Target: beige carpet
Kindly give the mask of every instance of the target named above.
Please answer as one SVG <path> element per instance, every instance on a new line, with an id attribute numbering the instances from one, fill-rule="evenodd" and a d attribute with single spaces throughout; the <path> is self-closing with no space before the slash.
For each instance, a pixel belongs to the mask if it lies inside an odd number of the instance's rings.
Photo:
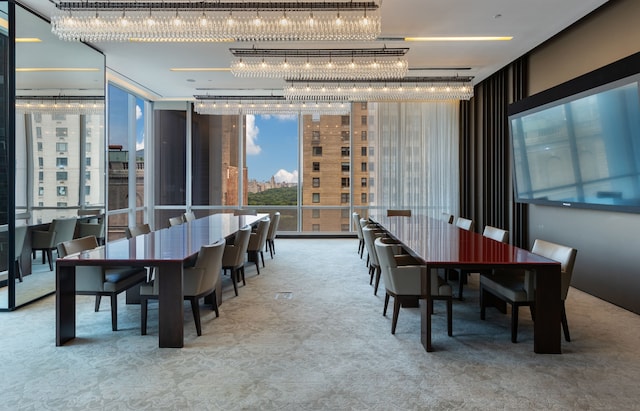
<path id="1" fill-rule="evenodd" d="M 203 336 L 197 338 L 188 303 L 185 312 L 185 349 L 158 349 L 157 344 L 157 305 L 150 309 L 149 336 L 139 336 L 139 307 L 119 304 L 120 330 L 112 333 L 107 300 L 99 313 L 92 312 L 93 298 L 78 297 L 77 341 L 64 347 L 55 347 L 55 297 L 51 297 L 11 313 L 0 313 L 0 384 L 3 390 L 0 409 L 15 410 L 258 410 L 355 410 L 494 409 L 621 410 L 638 409 L 640 370 L 640 317 L 574 289 L 570 290 L 567 308 L 573 342 L 563 342 L 563 355 L 537 355 L 532 352 L 532 328 L 527 308 L 522 308 L 519 344 L 510 343 L 509 317 L 489 310 L 486 321 L 479 321 L 476 278 L 466 290 L 467 301 L 454 303 L 454 337 L 447 337 L 444 310 L 437 302 L 434 318 L 434 353 L 426 353 L 419 341 L 419 309 L 401 309 L 396 336 L 390 335 L 390 317 L 381 316 L 384 292 L 374 297 L 364 263 L 356 254 L 357 240 L 317 240 L 277 239 L 277 254 L 257 276 L 254 267 L 247 264 L 247 284 L 236 298 L 228 283 L 218 319 L 210 310 L 203 310 Z"/>

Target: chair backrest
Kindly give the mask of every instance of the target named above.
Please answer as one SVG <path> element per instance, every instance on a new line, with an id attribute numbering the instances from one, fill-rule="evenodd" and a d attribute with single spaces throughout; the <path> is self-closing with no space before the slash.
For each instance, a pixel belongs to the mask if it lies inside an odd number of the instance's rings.
<path id="1" fill-rule="evenodd" d="M 483 236 L 498 241 L 505 243 L 508 242 L 508 231 L 495 227 L 487 225 L 484 229 Z"/>
<path id="2" fill-rule="evenodd" d="M 247 247 L 253 251 L 259 251 L 264 249 L 266 242 L 267 236 L 271 221 L 270 218 L 266 218 L 259 221 L 256 229 L 255 236 L 255 240 L 250 240 L 250 244 Z"/>
<path id="3" fill-rule="evenodd" d="M 78 237 L 84 237 L 93 235 L 97 238 L 103 238 L 105 233 L 105 228 L 104 219 L 100 222 L 96 223 L 92 223 L 78 222 Z"/>
<path id="4" fill-rule="evenodd" d="M 223 257 L 226 266 L 233 266 L 235 267 L 244 264 L 244 260 L 248 245 L 251 233 L 251 227 L 248 225 L 240 229 L 235 236 L 233 247 L 225 247 L 225 253 Z"/>
<path id="5" fill-rule="evenodd" d="M 178 217 L 173 217 L 169 218 L 169 226 L 175 226 L 183 224 L 184 220 L 183 222 L 182 216 L 176 216 Z"/>
<path id="6" fill-rule="evenodd" d="M 544 240 L 536 239 L 532 248 L 531 252 L 561 263 L 561 296 L 562 300 L 566 299 L 571 280 L 573 270 L 577 251 L 576 249 L 566 246 L 550 242 Z"/>
<path id="7" fill-rule="evenodd" d="M 469 219 L 458 217 L 456 221 L 456 226 L 462 229 L 469 231 L 473 230 L 473 221 Z"/>
<path id="8" fill-rule="evenodd" d="M 360 217 L 359 213 L 355 212 L 352 215 L 352 220 L 354 225 L 355 225 L 357 236 L 358 239 L 363 239 L 363 234 L 362 227 L 360 223 Z"/>
<path id="9" fill-rule="evenodd" d="M 95 249 L 98 245 L 97 240 L 95 236 L 87 236 L 80 238 L 71 240 L 63 242 L 58 244 L 58 252 L 61 257 L 80 252 Z"/>
<path id="10" fill-rule="evenodd" d="M 49 232 L 54 231 L 55 233 L 53 244 L 55 246 L 60 243 L 72 240 L 74 235 L 77 220 L 74 218 L 70 218 L 68 219 L 54 219 L 51 224 Z"/>
<path id="11" fill-rule="evenodd" d="M 279 223 L 280 219 L 280 212 L 275 212 L 272 217 L 271 221 L 267 235 L 267 239 L 270 240 L 274 240 L 276 236 Z"/>
<path id="12" fill-rule="evenodd" d="M 221 240 L 211 245 L 202 246 L 200 250 L 194 268 L 204 268 L 204 274 L 200 282 L 198 289 L 198 293 L 214 289 L 218 281 L 222 267 L 222 261 L 225 245 L 225 240 Z"/>
<path id="13" fill-rule="evenodd" d="M 151 231 L 149 224 L 145 223 L 143 224 L 139 224 L 133 227 L 127 227 L 125 231 L 127 239 L 128 238 L 130 238 L 145 234 L 152 232 Z"/>
<path id="14" fill-rule="evenodd" d="M 15 257 L 17 261 L 20 258 L 24 245 L 27 229 L 27 225 L 21 226 L 16 226 L 14 235 L 15 249 Z"/>
<path id="15" fill-rule="evenodd" d="M 189 222 L 195 220 L 196 218 L 195 214 L 191 211 L 187 212 L 186 211 L 183 215 L 183 218 L 184 222 Z"/>
<path id="16" fill-rule="evenodd" d="M 374 246 L 379 260 L 381 271 L 381 275 L 386 289 L 397 294 L 404 295 L 421 295 L 421 275 L 424 267 L 420 266 L 406 266 L 398 267 L 395 257 L 394 250 L 395 244 L 390 244 L 384 243 L 384 238 L 379 238 L 375 240 Z M 431 275 L 432 290 L 438 290 L 437 275 Z"/>
<path id="17" fill-rule="evenodd" d="M 387 216 L 403 216 L 410 217 L 412 214 L 410 209 L 388 209 L 387 212 Z"/>
<path id="18" fill-rule="evenodd" d="M 363 239 L 369 255 L 370 264 L 375 266 L 379 266 L 380 264 L 377 254 L 375 244 L 375 239 L 381 236 L 376 234 L 377 230 L 372 227 L 366 226 L 362 228 L 363 235 Z"/>

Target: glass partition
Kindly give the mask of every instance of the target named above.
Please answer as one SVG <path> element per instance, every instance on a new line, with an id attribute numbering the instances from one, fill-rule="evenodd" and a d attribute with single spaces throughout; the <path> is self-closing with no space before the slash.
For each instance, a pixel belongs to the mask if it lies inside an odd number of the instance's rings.
<path id="1" fill-rule="evenodd" d="M 8 266 L 16 271 L 15 280 L 7 281 L 0 291 L 0 308 L 12 309 L 55 291 L 55 267 L 51 271 L 48 262 L 43 262 L 41 250 L 32 258 L 34 231 L 48 231 L 50 223 L 57 218 L 77 218 L 79 208 L 96 208 L 104 210 L 105 202 L 104 79 L 104 55 L 85 44 L 62 41 L 52 34 L 49 22 L 16 4 L 15 11 L 15 128 L 11 148 L 16 164 L 2 175 L 15 180 L 15 220 L 12 212 L 8 226 L 26 226 L 23 244 L 15 244 L 15 259 Z M 3 296 L 10 293 L 15 292 L 14 302 Z"/>

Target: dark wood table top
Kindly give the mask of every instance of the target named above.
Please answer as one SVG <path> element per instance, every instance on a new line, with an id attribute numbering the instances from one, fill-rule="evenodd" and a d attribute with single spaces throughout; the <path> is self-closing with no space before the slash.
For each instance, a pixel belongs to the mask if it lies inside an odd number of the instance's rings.
<path id="1" fill-rule="evenodd" d="M 436 268 L 440 267 L 475 268 L 498 266 L 504 267 L 524 265 L 557 265 L 557 262 L 535 254 L 523 249 L 504 243 L 487 238 L 475 232 L 461 229 L 444 221 L 421 215 L 414 215 L 410 217 L 395 216 L 391 217 L 374 215 L 370 218 L 381 225 L 392 236 L 405 245 L 413 255 L 431 267 Z"/>
<path id="2" fill-rule="evenodd" d="M 72 255 L 56 260 L 59 265 L 102 265 L 107 261 L 111 263 L 124 263 L 144 266 L 161 261 L 182 261 L 198 253 L 201 246 L 214 243 L 219 240 L 230 236 L 246 225 L 251 225 L 268 216 L 268 214 L 247 215 L 235 216 L 229 213 L 218 213 L 179 225 L 155 231 L 128 239 L 116 240 L 90 251 Z"/>

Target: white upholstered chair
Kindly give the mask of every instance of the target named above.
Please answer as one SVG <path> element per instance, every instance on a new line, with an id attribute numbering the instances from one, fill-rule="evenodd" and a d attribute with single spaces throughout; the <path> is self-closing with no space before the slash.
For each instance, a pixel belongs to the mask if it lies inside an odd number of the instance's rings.
<path id="1" fill-rule="evenodd" d="M 249 242 L 247 248 L 248 260 L 254 262 L 257 270 L 257 274 L 260 274 L 259 264 L 261 259 L 263 267 L 265 266 L 263 252 L 266 246 L 266 241 L 269 228 L 271 222 L 270 218 L 266 218 L 259 221 L 255 232 L 250 233 Z"/>
<path id="2" fill-rule="evenodd" d="M 472 231 L 473 229 L 473 220 L 468 219 L 461 217 L 457 217 L 455 225 L 460 228 L 468 231 Z"/>
<path id="3" fill-rule="evenodd" d="M 355 212 L 352 215 L 352 221 L 356 229 L 356 232 L 358 240 L 358 251 L 357 251 L 361 258 L 362 258 L 363 253 L 365 246 L 362 229 L 362 227 L 360 223 L 360 217 L 359 213 Z"/>
<path id="4" fill-rule="evenodd" d="M 535 273 L 530 271 L 508 271 L 504 270 L 481 276 L 480 283 L 481 319 L 485 319 L 487 295 L 488 293 L 512 305 L 511 338 L 513 343 L 517 342 L 518 316 L 518 310 L 520 306 L 530 306 L 532 316 L 535 322 Z M 562 302 L 561 315 L 561 321 L 566 341 L 570 341 L 570 337 L 564 304 L 568 293 L 577 250 L 570 247 L 542 240 L 536 239 L 532 248 L 532 253 L 543 256 L 561 263 L 561 298 Z"/>
<path id="5" fill-rule="evenodd" d="M 251 233 L 251 227 L 247 225 L 240 229 L 236 234 L 232 244 L 226 244 L 225 246 L 222 265 L 223 271 L 229 270 L 233 285 L 236 297 L 238 294 L 237 282 L 241 279 L 243 280 L 243 284 L 246 284 L 244 276 L 244 269 L 245 257 Z"/>
<path id="6" fill-rule="evenodd" d="M 390 296 L 394 298 L 394 306 L 391 333 L 395 334 L 396 325 L 400 307 L 403 298 L 415 298 L 424 299 L 428 296 L 422 294 L 421 289 L 421 278 L 425 273 L 426 267 L 422 265 L 399 265 L 394 254 L 394 248 L 397 244 L 385 244 L 383 239 L 379 238 L 375 242 L 375 246 L 381 269 L 386 292 L 383 314 L 385 316 Z M 449 284 L 444 283 L 440 277 L 434 274 L 430 276 L 431 284 L 431 300 L 445 300 L 447 308 L 447 332 L 450 337 L 452 334 L 452 290 Z M 427 308 L 428 315 L 432 315 L 433 307 L 429 305 Z"/>
<path id="7" fill-rule="evenodd" d="M 76 294 L 81 295 L 96 295 L 95 308 L 95 312 L 99 311 L 100 299 L 101 296 L 109 296 L 111 301 L 112 330 L 117 331 L 117 298 L 118 294 L 146 281 L 146 270 L 141 267 L 113 267 L 91 266 L 78 266 L 76 269 Z M 88 236 L 60 243 L 57 248 L 60 257 L 84 251 L 92 250 L 98 246 L 97 239 L 92 236 Z"/>
<path id="8" fill-rule="evenodd" d="M 66 219 L 55 219 L 51 222 L 47 231 L 34 230 L 31 234 L 31 247 L 34 259 L 36 250 L 41 250 L 43 254 L 42 263 L 45 264 L 45 256 L 48 261 L 50 270 L 53 271 L 53 256 L 52 252 L 60 243 L 72 240 L 75 232 L 76 222 L 76 218 L 70 218 Z"/>
<path id="9" fill-rule="evenodd" d="M 201 298 L 207 297 L 211 297 L 212 307 L 215 312 L 217 317 L 219 316 L 218 303 L 215 290 L 219 280 L 222 266 L 222 259 L 225 243 L 223 239 L 211 245 L 202 246 L 198 254 L 194 267 L 183 268 L 183 291 L 184 299 L 190 301 L 197 333 L 198 336 L 202 335 L 201 324 L 200 310 L 199 306 Z M 140 292 L 141 300 L 141 334 L 146 336 L 147 326 L 147 303 L 149 299 L 157 299 L 159 294 L 158 281 L 151 284 L 141 286 Z"/>
<path id="10" fill-rule="evenodd" d="M 269 226 L 269 229 L 267 234 L 266 245 L 269 250 L 272 260 L 275 253 L 275 240 L 277 233 L 278 228 L 281 214 L 279 212 L 275 212 L 271 218 L 271 222 Z"/>

